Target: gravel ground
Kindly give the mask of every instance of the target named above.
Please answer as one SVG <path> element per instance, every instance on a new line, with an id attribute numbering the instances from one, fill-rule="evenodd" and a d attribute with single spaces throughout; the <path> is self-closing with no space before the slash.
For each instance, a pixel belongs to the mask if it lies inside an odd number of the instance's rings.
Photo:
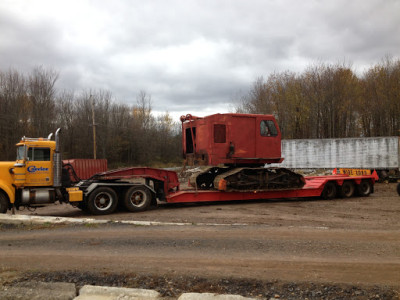
<path id="1" fill-rule="evenodd" d="M 388 287 L 327 284 L 285 282 L 279 281 L 261 281 L 250 279 L 218 279 L 195 277 L 165 277 L 150 276 L 135 274 L 114 274 L 106 273 L 102 274 L 71 272 L 53 272 L 49 273 L 35 272 L 30 272 L 6 284 L 11 285 L 17 282 L 35 280 L 47 282 L 62 282 L 75 283 L 78 288 L 86 284 L 97 285 L 136 288 L 153 289 L 161 293 L 162 297 L 176 297 L 185 292 L 208 292 L 222 294 L 235 294 L 250 297 L 266 299 L 274 298 L 285 299 L 399 299 L 399 293 L 395 289 Z"/>

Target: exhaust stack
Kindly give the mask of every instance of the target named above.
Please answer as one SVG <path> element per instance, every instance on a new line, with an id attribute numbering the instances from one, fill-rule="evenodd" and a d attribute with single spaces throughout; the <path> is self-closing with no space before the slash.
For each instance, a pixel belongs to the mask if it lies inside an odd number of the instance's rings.
<path id="1" fill-rule="evenodd" d="M 54 166 L 53 170 L 54 178 L 53 186 L 56 187 L 61 187 L 62 185 L 62 163 L 60 150 L 60 146 L 59 135 L 61 128 L 60 129 L 59 127 L 55 133 L 55 137 L 56 147 L 53 160 L 54 162 Z"/>

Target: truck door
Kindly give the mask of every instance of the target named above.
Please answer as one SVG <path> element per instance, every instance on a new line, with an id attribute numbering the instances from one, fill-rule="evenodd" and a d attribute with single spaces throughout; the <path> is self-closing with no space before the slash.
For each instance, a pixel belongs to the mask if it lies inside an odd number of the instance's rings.
<path id="1" fill-rule="evenodd" d="M 26 177 L 25 186 L 53 186 L 53 171 L 51 157 L 51 149 L 47 147 L 29 147 L 27 152 L 26 171 Z"/>

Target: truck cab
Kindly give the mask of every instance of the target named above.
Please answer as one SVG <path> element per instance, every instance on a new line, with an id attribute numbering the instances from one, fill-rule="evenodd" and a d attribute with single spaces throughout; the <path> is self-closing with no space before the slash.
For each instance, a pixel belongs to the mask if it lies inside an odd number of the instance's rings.
<path id="1" fill-rule="evenodd" d="M 59 130 L 56 131 L 56 140 L 51 140 L 52 133 L 46 138 L 29 138 L 23 137 L 20 142 L 16 144 L 17 152 L 16 162 L 0 162 L 0 213 L 5 213 L 8 209 L 12 207 L 41 205 L 53 203 L 57 200 L 61 202 L 67 202 L 71 200 L 78 201 L 82 201 L 82 192 L 77 189 L 62 186 L 62 162 L 58 147 L 58 136 Z"/>
<path id="2" fill-rule="evenodd" d="M 14 185 L 19 188 L 21 187 L 34 186 L 53 186 L 53 159 L 56 145 L 55 141 L 51 141 L 47 139 L 40 138 L 36 139 L 31 139 L 23 138 L 20 143 L 17 144 L 17 159 L 12 170 L 14 175 Z"/>

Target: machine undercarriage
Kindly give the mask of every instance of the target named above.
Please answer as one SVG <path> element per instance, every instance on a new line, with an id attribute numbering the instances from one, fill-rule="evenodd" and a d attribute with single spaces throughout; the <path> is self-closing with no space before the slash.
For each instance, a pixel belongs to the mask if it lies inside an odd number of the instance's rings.
<path id="1" fill-rule="evenodd" d="M 197 174 L 192 175 L 189 182 L 194 187 L 204 190 L 211 190 L 215 189 L 227 191 L 258 191 L 281 190 L 302 188 L 305 183 L 304 177 L 301 175 L 284 168 L 243 167 L 239 168 L 225 166 L 227 167 L 210 167 Z"/>

